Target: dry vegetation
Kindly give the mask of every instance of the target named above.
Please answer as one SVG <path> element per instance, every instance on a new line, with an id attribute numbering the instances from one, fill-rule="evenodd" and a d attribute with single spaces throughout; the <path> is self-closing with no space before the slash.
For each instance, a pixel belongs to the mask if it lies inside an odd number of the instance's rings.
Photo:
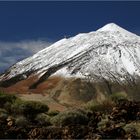
<path id="1" fill-rule="evenodd" d="M 126 84 L 120 85 L 112 82 L 108 83 L 109 82 L 92 83 L 83 79 L 70 78 L 66 79 L 61 77 L 51 77 L 42 83 L 41 83 L 34 89 L 29 89 L 29 87 L 33 81 L 37 81 L 35 77 L 30 77 L 29 79 L 20 81 L 14 85 L 7 88 L 1 88 L 2 92 L 0 94 L 0 138 L 13 139 L 45 139 L 86 139 L 125 139 L 140 138 L 140 119 L 139 84 L 131 86 Z M 14 95 L 9 93 L 13 92 L 17 94 Z"/>
<path id="2" fill-rule="evenodd" d="M 128 139 L 136 138 L 134 139 L 140 138 L 140 128 L 139 130 L 140 122 L 140 102 L 136 101 L 132 101 L 128 100 L 124 94 L 120 93 L 109 96 L 109 98 L 100 103 L 94 100 L 90 101 L 82 107 L 78 109 L 72 108 L 65 111 L 61 112 L 54 110 L 53 111 L 49 110 L 48 106 L 42 103 L 34 101 L 24 101 L 20 99 L 15 96 L 4 93 L 0 93 L 0 101 L 1 99 L 0 108 L 0 138 L 5 139 L 3 138 L 10 139 L 20 139 L 20 138 L 24 139 L 28 138 L 29 139 L 62 139 L 60 138 L 67 139 L 96 139 L 94 138 L 103 139 Z"/>

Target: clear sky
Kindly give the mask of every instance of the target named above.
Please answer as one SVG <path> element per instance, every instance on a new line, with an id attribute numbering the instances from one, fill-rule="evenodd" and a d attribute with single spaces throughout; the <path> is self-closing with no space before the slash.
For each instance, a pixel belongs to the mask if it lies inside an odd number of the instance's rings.
<path id="1" fill-rule="evenodd" d="M 95 30 L 104 25 L 110 22 L 114 22 L 120 25 L 133 32 L 140 33 L 140 1 L 135 2 L 131 1 L 127 2 L 119 2 L 121 1 L 109 2 L 106 1 L 98 2 L 93 1 L 89 2 L 84 1 L 82 2 L 50 2 L 46 1 L 42 2 L 30 2 L 24 1 L 22 2 L 0 2 L 0 40 L 7 41 L 15 41 L 29 39 L 47 38 L 51 40 L 56 40 L 60 39 L 64 37 L 64 35 L 72 36 L 81 32 L 87 32 Z"/>
<path id="2" fill-rule="evenodd" d="M 75 2 L 69 1 L 61 1 L 53 2 L 44 1 L 40 2 L 38 1 L 34 1 L 27 2 L 29 1 L 2 2 L 1 0 L 0 5 L 0 71 L 1 71 L 17 61 L 29 56 L 41 49 L 45 47 L 45 45 L 41 45 L 45 43 L 48 47 L 51 43 L 63 38 L 65 36 L 70 37 L 82 32 L 88 32 L 96 30 L 104 25 L 108 23 L 113 22 L 121 26 L 130 31 L 140 35 L 140 1 L 130 1 L 126 2 L 116 1 L 102 1 L 98 2 L 92 1 L 87 2 L 85 1 L 79 1 Z"/>

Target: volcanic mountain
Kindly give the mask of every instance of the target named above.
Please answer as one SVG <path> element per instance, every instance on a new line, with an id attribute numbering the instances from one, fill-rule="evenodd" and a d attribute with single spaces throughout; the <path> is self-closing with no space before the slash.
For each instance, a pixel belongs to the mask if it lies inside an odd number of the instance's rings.
<path id="1" fill-rule="evenodd" d="M 95 83 L 104 81 L 107 84 L 108 90 L 111 94 L 112 90 L 109 82 L 121 85 L 127 84 L 134 85 L 138 82 L 140 74 L 140 37 L 132 33 L 113 23 L 110 23 L 95 31 L 87 33 L 81 33 L 73 37 L 61 39 L 61 40 L 42 50 L 32 56 L 21 61 L 12 66 L 4 73 L 0 77 L 0 86 L 4 88 L 9 88 L 16 87 L 16 91 L 21 85 L 24 87 L 32 92 L 39 87 L 46 91 L 50 90 L 50 87 L 56 87 L 62 77 L 65 79 L 82 79 L 82 82 L 89 81 L 95 82 Z M 63 86 L 60 88 L 64 88 L 65 84 L 63 82 Z M 89 86 L 89 84 L 85 85 L 83 87 Z M 51 81 L 51 86 L 49 85 Z M 93 87 L 89 87 L 92 89 Z"/>

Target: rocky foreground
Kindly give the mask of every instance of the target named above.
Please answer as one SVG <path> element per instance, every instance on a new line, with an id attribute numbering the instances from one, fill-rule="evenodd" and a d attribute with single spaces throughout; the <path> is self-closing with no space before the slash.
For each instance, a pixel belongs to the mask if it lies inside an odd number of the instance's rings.
<path id="1" fill-rule="evenodd" d="M 69 109 L 63 112 L 52 111 L 49 112 L 47 107 L 40 104 L 34 102 L 30 103 L 20 101 L 12 97 L 12 103 L 11 98 L 1 95 L 0 94 L 0 98 L 4 100 L 1 102 L 0 119 L 0 138 L 13 139 L 96 139 L 140 139 L 140 101 L 130 101 L 126 99 L 120 99 L 116 101 L 108 102 L 98 105 L 90 107 L 86 107 L 79 109 Z M 6 109 L 3 108 L 6 107 Z M 12 104 L 7 104 L 10 103 Z"/>

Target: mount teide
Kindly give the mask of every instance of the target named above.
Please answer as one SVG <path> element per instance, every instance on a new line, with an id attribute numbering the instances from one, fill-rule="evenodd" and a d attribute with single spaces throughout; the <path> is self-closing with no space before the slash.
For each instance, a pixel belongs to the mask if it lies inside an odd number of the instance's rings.
<path id="1" fill-rule="evenodd" d="M 111 94 L 115 91 L 123 91 L 127 92 L 130 87 L 136 87 L 136 91 L 139 92 L 138 87 L 139 80 L 140 74 L 140 37 L 124 29 L 113 23 L 110 23 L 101 28 L 96 31 L 88 33 L 81 33 L 73 37 L 67 39 L 65 38 L 40 51 L 32 56 L 19 62 L 12 66 L 4 73 L 0 77 L 0 84 L 2 89 L 6 89 L 10 91 L 27 92 L 27 91 L 33 93 L 37 91 L 45 93 L 50 92 L 53 88 L 53 93 L 59 90 L 59 94 L 56 97 L 61 96 L 61 91 L 66 89 L 66 85 L 70 84 L 71 87 L 73 82 L 78 85 L 74 88 L 80 90 L 78 86 L 83 86 L 81 90 L 85 90 L 91 94 L 87 100 L 97 93 L 97 83 L 99 83 L 107 90 L 103 90 L 102 91 L 100 87 L 100 93 L 107 93 Z M 71 95 L 73 91 L 67 87 Z M 70 79 L 70 82 L 67 80 Z"/>

